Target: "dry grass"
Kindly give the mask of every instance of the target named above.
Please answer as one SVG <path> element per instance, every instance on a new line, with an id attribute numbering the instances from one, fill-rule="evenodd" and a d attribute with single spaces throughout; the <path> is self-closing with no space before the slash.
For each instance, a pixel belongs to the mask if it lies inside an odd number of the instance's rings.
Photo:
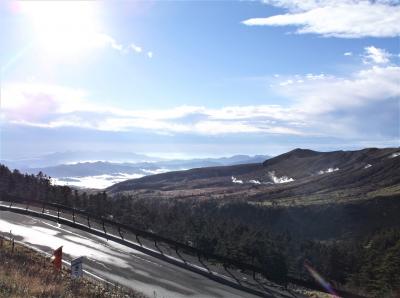
<path id="1" fill-rule="evenodd" d="M 124 288 L 117 286 L 113 286 L 84 278 L 79 280 L 71 280 L 69 271 L 64 269 L 59 273 L 55 273 L 52 265 L 49 259 L 30 249 L 16 243 L 13 252 L 10 241 L 4 240 L 3 247 L 0 246 L 0 297 L 58 297 L 133 297 L 146 297 L 143 294 Z"/>
<path id="2" fill-rule="evenodd" d="M 307 289 L 300 286 L 289 284 L 288 287 L 291 291 L 304 297 L 315 298 L 334 298 L 338 296 L 336 296 L 326 293 L 314 290 Z"/>

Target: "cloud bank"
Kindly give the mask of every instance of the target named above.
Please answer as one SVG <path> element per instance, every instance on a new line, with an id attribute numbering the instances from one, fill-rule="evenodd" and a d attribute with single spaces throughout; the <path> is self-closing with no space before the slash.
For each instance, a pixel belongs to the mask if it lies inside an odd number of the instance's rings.
<path id="1" fill-rule="evenodd" d="M 398 110 L 400 67 L 389 62 L 391 54 L 382 49 L 371 46 L 365 48 L 364 59 L 368 59 L 368 64 L 361 64 L 363 68 L 345 77 L 323 74 L 297 74 L 289 76 L 274 76 L 269 79 L 270 88 L 280 97 L 284 97 L 289 104 L 230 106 L 223 106 L 219 108 L 210 108 L 203 106 L 181 106 L 164 109 L 143 110 L 125 109 L 101 105 L 90 99 L 90 94 L 84 90 L 44 84 L 20 83 L 5 83 L 2 92 L 2 117 L 7 123 L 46 128 L 72 127 L 113 132 L 126 132 L 140 130 L 163 135 L 190 134 L 211 136 L 227 134 L 249 134 L 307 136 L 340 136 L 344 137 L 377 136 L 398 137 L 399 111 Z"/>
<path id="2" fill-rule="evenodd" d="M 350 38 L 377 37 L 395 37 L 400 35 L 400 6 L 398 1 L 382 0 L 378 0 L 374 1 L 370 0 L 264 0 L 263 3 L 284 9 L 287 13 L 261 18 L 252 18 L 242 21 L 243 24 L 249 26 L 293 26 L 298 27 L 296 33 L 301 34 L 307 34 L 309 33 L 321 35 L 327 37 Z"/>

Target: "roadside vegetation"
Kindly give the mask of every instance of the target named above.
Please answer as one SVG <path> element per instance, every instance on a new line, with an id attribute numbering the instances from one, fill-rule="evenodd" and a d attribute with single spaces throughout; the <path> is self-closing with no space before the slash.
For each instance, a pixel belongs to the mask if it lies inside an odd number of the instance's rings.
<path id="1" fill-rule="evenodd" d="M 112 286 L 108 284 L 84 278 L 72 281 L 69 270 L 64 269 L 60 272 L 55 271 L 49 258 L 45 257 L 37 252 L 16 243 L 13 250 L 12 243 L 8 240 L 3 240 L 3 246 L 0 241 L 0 297 L 14 298 L 21 297 L 54 298 L 85 297 L 105 297 L 114 298 L 123 297 L 144 298 L 144 295 L 134 291 L 117 286 Z"/>

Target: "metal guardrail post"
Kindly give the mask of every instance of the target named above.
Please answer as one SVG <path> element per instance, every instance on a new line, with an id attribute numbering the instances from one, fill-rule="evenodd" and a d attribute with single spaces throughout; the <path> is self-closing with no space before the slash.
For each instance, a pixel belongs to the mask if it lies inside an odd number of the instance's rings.
<path id="1" fill-rule="evenodd" d="M 105 234 L 107 234 L 105 226 L 104 220 L 102 220 L 102 226 Z"/>
<path id="2" fill-rule="evenodd" d="M 45 209 L 45 203 L 43 203 L 42 208 L 42 213 L 44 213 Z"/>
<path id="3" fill-rule="evenodd" d="M 254 281 L 256 278 L 256 273 L 253 267 L 252 274 Z M 252 266 L 254 266 L 254 260 L 255 258 L 253 254 L 252 259 Z"/>
<path id="4" fill-rule="evenodd" d="M 60 217 L 60 209 L 61 208 L 57 207 L 57 214 L 58 220 Z"/>
<path id="5" fill-rule="evenodd" d="M 143 246 L 139 239 L 137 234 L 135 234 L 135 237 L 138 243 L 142 246 Z"/>
<path id="6" fill-rule="evenodd" d="M 72 211 L 73 221 L 75 224 L 75 209 L 73 207 Z"/>
<path id="7" fill-rule="evenodd" d="M 89 215 L 87 215 L 87 224 L 89 228 L 91 228 Z"/>
<path id="8" fill-rule="evenodd" d="M 120 226 L 118 226 L 118 232 L 121 238 L 124 240 L 124 238 L 122 234 Z"/>

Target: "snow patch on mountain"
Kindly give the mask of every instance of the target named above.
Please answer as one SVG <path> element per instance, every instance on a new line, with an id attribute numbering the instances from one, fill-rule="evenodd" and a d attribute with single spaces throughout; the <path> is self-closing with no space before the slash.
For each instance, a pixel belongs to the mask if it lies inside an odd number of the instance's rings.
<path id="1" fill-rule="evenodd" d="M 327 173 L 331 173 L 339 170 L 339 168 L 329 168 L 325 170 L 320 170 L 318 173 L 319 175 Z"/>
<path id="2" fill-rule="evenodd" d="M 249 180 L 249 183 L 256 184 L 261 184 L 261 182 L 257 180 Z"/>
<path id="3" fill-rule="evenodd" d="M 287 183 L 295 181 L 295 179 L 287 177 L 287 176 L 278 177 L 276 176 L 274 171 L 270 171 L 272 172 L 268 172 L 269 176 L 274 183 L 276 184 L 283 183 Z"/>
<path id="4" fill-rule="evenodd" d="M 233 183 L 238 184 L 243 184 L 243 180 L 236 179 L 233 175 L 231 178 Z"/>

